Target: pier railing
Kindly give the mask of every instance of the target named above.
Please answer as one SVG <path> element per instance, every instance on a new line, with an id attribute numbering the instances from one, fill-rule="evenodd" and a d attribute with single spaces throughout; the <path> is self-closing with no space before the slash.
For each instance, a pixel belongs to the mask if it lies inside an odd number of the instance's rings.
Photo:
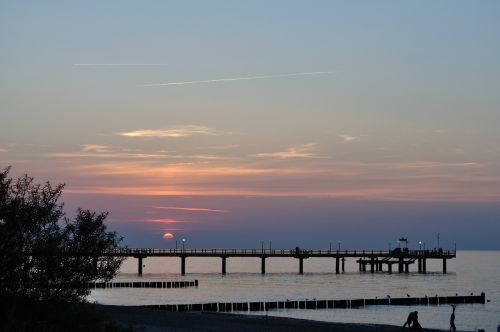
<path id="1" fill-rule="evenodd" d="M 177 248 L 116 248 L 114 250 L 103 252 L 104 255 L 128 256 L 140 255 L 153 256 L 250 256 L 257 257 L 266 256 L 271 257 L 273 256 L 278 257 L 282 256 L 289 257 L 303 256 L 314 257 L 367 257 L 371 256 L 386 257 L 448 257 L 456 257 L 456 250 L 397 250 L 400 248 L 393 250 L 360 250 L 354 249 L 342 250 L 308 249 L 243 249 L 239 248 L 231 249 Z"/>

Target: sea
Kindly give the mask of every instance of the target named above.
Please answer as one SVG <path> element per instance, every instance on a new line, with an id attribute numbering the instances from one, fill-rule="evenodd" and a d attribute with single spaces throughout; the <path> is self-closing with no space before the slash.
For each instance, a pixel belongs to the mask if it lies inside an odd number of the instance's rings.
<path id="1" fill-rule="evenodd" d="M 458 304 L 455 323 L 459 331 L 476 331 L 480 329 L 495 331 L 500 323 L 500 251 L 458 251 L 456 258 L 448 261 L 448 274 L 442 274 L 442 260 L 427 260 L 427 275 L 416 272 L 416 264 L 411 265 L 409 273 L 360 272 L 354 258 L 346 260 L 345 273 L 335 274 L 335 259 L 325 258 L 311 258 L 304 260 L 304 274 L 300 275 L 298 260 L 293 258 L 266 258 L 266 275 L 260 273 L 261 263 L 259 258 L 227 258 L 227 275 L 221 275 L 221 258 L 186 258 L 186 276 L 180 276 L 181 259 L 173 257 L 149 257 L 143 260 L 143 277 L 137 276 L 138 260 L 130 257 L 125 261 L 114 281 L 165 281 L 198 280 L 199 284 L 197 288 L 160 289 L 152 288 L 121 288 L 93 290 L 87 300 L 103 304 L 124 305 L 178 304 L 221 302 L 277 301 L 315 299 L 324 300 L 397 297 L 411 297 L 464 295 L 486 293 L 487 304 Z M 239 314 L 265 315 L 334 322 L 403 325 L 409 312 L 417 310 L 421 325 L 426 328 L 449 329 L 450 314 L 452 310 L 450 305 L 416 306 L 369 306 L 353 309 L 280 309 L 263 312 L 233 312 Z"/>

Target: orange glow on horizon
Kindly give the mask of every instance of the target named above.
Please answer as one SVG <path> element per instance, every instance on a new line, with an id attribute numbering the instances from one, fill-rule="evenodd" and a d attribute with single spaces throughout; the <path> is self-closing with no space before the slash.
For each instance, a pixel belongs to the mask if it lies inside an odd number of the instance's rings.
<path id="1" fill-rule="evenodd" d="M 175 223 L 181 223 L 185 221 L 183 221 L 167 218 L 160 218 L 158 219 L 148 219 L 144 220 L 147 222 L 158 223 L 168 223 L 166 224 Z"/>
<path id="2" fill-rule="evenodd" d="M 174 235 L 172 233 L 168 232 L 166 233 L 164 233 L 162 237 L 162 238 L 166 239 L 170 239 L 174 238 Z"/>

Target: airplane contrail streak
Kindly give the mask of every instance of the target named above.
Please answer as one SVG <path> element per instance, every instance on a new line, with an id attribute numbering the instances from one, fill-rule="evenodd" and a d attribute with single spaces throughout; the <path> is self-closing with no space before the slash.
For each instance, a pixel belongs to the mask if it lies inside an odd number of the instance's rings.
<path id="1" fill-rule="evenodd" d="M 316 72 L 307 72 L 286 74 L 272 75 L 254 76 L 231 78 L 227 78 L 204 80 L 192 81 L 170 82 L 164 83 L 146 84 L 141 86 L 148 87 L 170 86 L 179 85 L 201 84 L 203 83 L 215 83 L 233 81 L 253 80 L 273 78 L 294 77 L 299 76 L 316 75 L 331 74 L 334 72 L 328 71 L 320 71 Z"/>
<path id="2" fill-rule="evenodd" d="M 92 66 L 99 67 L 104 67 L 108 66 L 112 67 L 127 66 L 167 66 L 167 64 L 157 64 L 137 63 L 76 63 L 72 65 L 74 66 L 87 67 L 94 67 Z"/>

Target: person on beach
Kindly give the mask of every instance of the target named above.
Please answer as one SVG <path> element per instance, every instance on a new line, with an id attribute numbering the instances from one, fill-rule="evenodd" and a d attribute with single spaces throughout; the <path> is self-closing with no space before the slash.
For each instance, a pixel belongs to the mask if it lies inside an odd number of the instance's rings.
<path id="1" fill-rule="evenodd" d="M 411 329 L 412 322 L 413 322 L 416 311 L 414 312 L 410 312 L 410 313 L 407 318 L 406 322 L 404 323 L 403 327 L 404 329 L 407 325 L 409 329 L 410 327 Z"/>
<path id="2" fill-rule="evenodd" d="M 409 328 L 412 330 L 421 330 L 422 328 L 419 322 L 418 321 L 418 311 L 415 311 L 414 314 L 412 322 L 412 326 Z"/>
<path id="3" fill-rule="evenodd" d="M 450 331 L 456 331 L 455 320 L 455 313 L 456 305 L 453 304 L 451 305 L 453 309 L 452 313 L 450 317 Z"/>

